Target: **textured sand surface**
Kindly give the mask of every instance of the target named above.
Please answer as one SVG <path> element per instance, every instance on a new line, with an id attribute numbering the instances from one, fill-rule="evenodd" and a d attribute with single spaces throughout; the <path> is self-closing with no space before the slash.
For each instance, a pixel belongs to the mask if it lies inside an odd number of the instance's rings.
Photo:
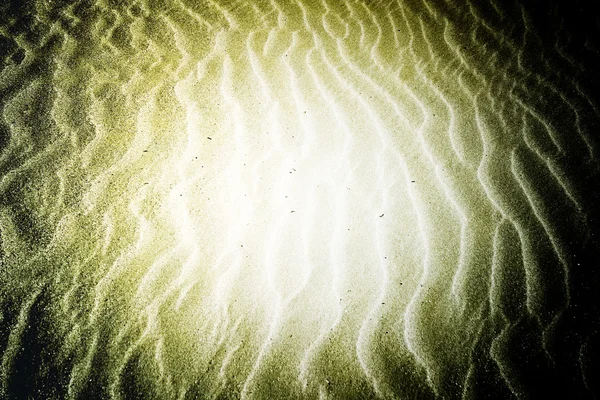
<path id="1" fill-rule="evenodd" d="M 3 2 L 0 13 L 0 398 L 47 399 L 238 399 L 321 398 L 325 399 L 538 398 L 549 391 L 559 398 L 592 398 L 598 394 L 598 278 L 599 110 L 600 20 L 583 2 L 555 2 L 406 0 L 402 1 L 310 0 L 48 1 Z"/>

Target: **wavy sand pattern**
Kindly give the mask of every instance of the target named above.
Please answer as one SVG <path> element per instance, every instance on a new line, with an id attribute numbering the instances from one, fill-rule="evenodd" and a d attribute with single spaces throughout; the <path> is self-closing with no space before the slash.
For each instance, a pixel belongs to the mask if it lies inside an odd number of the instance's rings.
<path id="1" fill-rule="evenodd" d="M 598 275 L 589 260 L 600 255 L 597 233 L 599 103 L 596 97 L 600 21 L 580 3 L 492 2 L 313 0 L 219 0 L 54 2 L 38 0 L 0 5 L 0 355 L 0 398 L 115 398 L 179 399 L 358 398 L 538 398 L 549 389 L 560 398 L 591 398 L 597 394 L 598 309 L 592 299 L 598 288 Z"/>

